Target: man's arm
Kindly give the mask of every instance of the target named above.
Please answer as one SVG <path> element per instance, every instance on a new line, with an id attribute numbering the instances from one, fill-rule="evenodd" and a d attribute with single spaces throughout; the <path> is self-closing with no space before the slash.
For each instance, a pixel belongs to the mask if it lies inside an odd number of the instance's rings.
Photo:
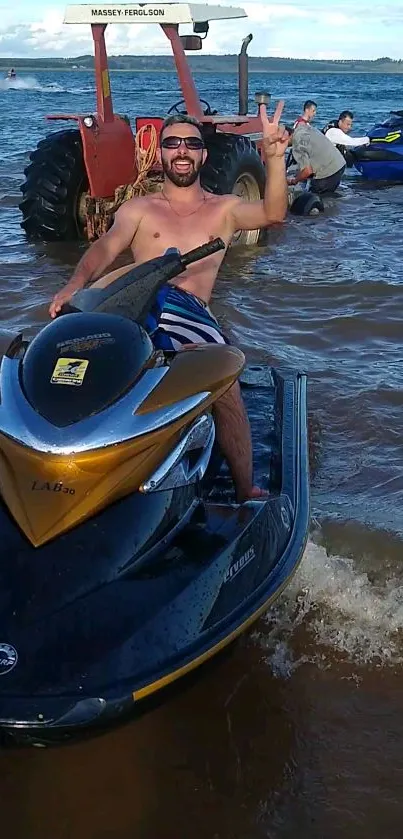
<path id="1" fill-rule="evenodd" d="M 116 213 L 114 223 L 108 232 L 90 246 L 79 262 L 71 278 L 65 287 L 55 295 L 50 306 L 49 312 L 52 317 L 56 316 L 63 305 L 69 301 L 74 293 L 85 286 L 88 282 L 93 282 L 100 277 L 119 254 L 129 247 L 137 230 L 142 214 L 142 209 L 138 199 L 134 198 L 122 205 Z"/>
<path id="2" fill-rule="evenodd" d="M 238 230 L 252 230 L 266 227 L 272 224 L 283 222 L 286 215 L 288 204 L 285 162 L 284 157 L 280 158 L 266 158 L 266 181 L 264 197 L 262 201 L 250 202 L 244 201 L 240 198 L 231 202 L 231 219 L 234 232 Z"/>
<path id="3" fill-rule="evenodd" d="M 366 145 L 370 143 L 369 137 L 365 136 L 366 137 L 357 138 L 351 137 L 344 132 L 339 128 L 334 127 L 329 129 L 326 133 L 326 138 L 330 140 L 333 144 L 338 145 L 342 145 L 348 147 L 356 147 Z"/>
<path id="4" fill-rule="evenodd" d="M 251 230 L 269 226 L 270 224 L 282 222 L 286 215 L 288 203 L 285 161 L 285 152 L 288 146 L 289 135 L 285 128 L 280 126 L 279 122 L 284 105 L 282 101 L 277 104 L 271 123 L 268 118 L 265 106 L 260 106 L 260 113 L 263 131 L 263 148 L 266 166 L 266 183 L 263 201 L 247 202 L 239 198 L 230 202 L 230 219 L 233 232 L 240 230 Z"/>
<path id="5" fill-rule="evenodd" d="M 314 174 L 312 167 L 308 165 L 298 171 L 295 176 L 290 176 L 288 179 L 288 184 L 292 185 L 296 185 L 300 182 L 304 182 Z"/>

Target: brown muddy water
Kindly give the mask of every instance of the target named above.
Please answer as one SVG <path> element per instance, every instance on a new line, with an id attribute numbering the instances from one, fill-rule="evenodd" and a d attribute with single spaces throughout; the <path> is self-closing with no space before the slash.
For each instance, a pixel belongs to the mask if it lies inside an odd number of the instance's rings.
<path id="1" fill-rule="evenodd" d="M 271 233 L 268 247 L 230 255 L 217 288 L 214 308 L 250 361 L 294 365 L 309 375 L 309 411 L 315 432 L 316 459 L 312 482 L 312 529 L 301 568 L 274 609 L 228 652 L 169 693 L 164 704 L 147 715 L 92 741 L 53 750 L 0 751 L 0 780 L 3 835 L 12 839 L 325 839 L 397 839 L 401 836 L 403 769 L 403 559 L 402 344 L 403 288 L 401 276 L 403 187 L 373 188 L 349 171 L 338 198 L 328 200 L 325 214 L 317 219 L 291 219 L 284 228 Z M 0 128 L 0 325 L 3 334 L 22 329 L 31 336 L 45 320 L 50 295 L 67 280 L 83 246 L 29 244 L 19 226 L 19 187 L 28 152 L 49 129 L 41 117 L 50 111 L 85 112 L 94 106 L 91 74 L 42 75 L 25 80 L 18 91 L 0 90 L 2 117 Z M 270 77 L 273 97 L 286 96 L 286 118 L 291 120 L 308 94 L 318 101 L 322 124 L 345 107 L 355 106 L 358 132 L 398 104 L 397 81 L 392 77 Z M 118 112 L 162 112 L 178 98 L 174 76 L 157 78 L 152 108 L 140 74 L 113 76 Z M 237 97 L 234 77 L 199 77 L 200 93 L 217 107 L 234 108 Z M 264 441 L 257 440 L 257 468 L 264 463 Z M 264 87 L 265 79 L 254 77 L 254 88 Z"/>

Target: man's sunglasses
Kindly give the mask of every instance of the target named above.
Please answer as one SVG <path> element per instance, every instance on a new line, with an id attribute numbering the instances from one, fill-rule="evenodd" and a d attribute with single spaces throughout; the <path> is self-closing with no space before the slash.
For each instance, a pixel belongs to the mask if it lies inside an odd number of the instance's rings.
<path id="1" fill-rule="evenodd" d="M 198 137 L 190 136 L 185 137 L 173 136 L 169 136 L 161 140 L 161 147 L 167 149 L 178 149 L 183 141 L 188 150 L 200 150 L 204 148 L 204 143 L 202 139 Z"/>

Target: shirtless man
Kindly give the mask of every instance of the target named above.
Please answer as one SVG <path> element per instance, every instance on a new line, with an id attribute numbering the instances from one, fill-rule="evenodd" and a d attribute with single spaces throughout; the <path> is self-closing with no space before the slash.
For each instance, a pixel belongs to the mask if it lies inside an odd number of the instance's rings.
<path id="1" fill-rule="evenodd" d="M 264 104 L 261 111 L 267 179 L 264 199 L 256 202 L 246 202 L 236 195 L 215 195 L 204 191 L 200 183 L 200 170 L 207 157 L 201 126 L 192 118 L 178 115 L 167 118 L 161 132 L 158 156 L 165 173 L 162 192 L 128 200 L 117 211 L 113 225 L 108 232 L 90 246 L 78 264 L 68 284 L 53 298 L 49 311 L 54 318 L 76 291 L 99 278 L 122 251 L 130 247 L 137 265 L 159 256 L 170 246 L 185 252 L 219 236 L 228 246 L 236 231 L 261 228 L 284 221 L 287 209 L 287 190 L 284 155 L 288 144 L 288 133 L 279 124 L 284 102 L 280 102 L 270 122 Z M 224 251 L 220 251 L 193 265 L 160 292 L 148 324 L 155 346 L 162 349 L 181 349 L 186 345 L 205 342 L 228 343 L 208 306 Z M 250 428 L 238 382 L 215 405 L 217 439 L 230 468 L 238 502 L 267 495 L 264 491 L 253 485 L 253 464 Z"/>

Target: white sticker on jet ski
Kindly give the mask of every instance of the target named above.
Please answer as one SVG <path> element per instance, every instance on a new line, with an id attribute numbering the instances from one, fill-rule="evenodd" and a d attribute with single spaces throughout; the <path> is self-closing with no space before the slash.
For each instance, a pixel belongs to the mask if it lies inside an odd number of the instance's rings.
<path id="1" fill-rule="evenodd" d="M 83 382 L 89 362 L 88 360 L 69 358 L 59 358 L 52 373 L 51 383 L 64 385 L 81 386 Z"/>
<path id="2" fill-rule="evenodd" d="M 12 670 L 16 666 L 18 659 L 18 655 L 15 647 L 7 643 L 0 643 L 0 676 L 6 674 Z"/>
<path id="3" fill-rule="evenodd" d="M 252 545 L 246 552 L 229 567 L 224 576 L 223 582 L 226 583 L 233 580 L 241 570 L 255 558 L 255 550 Z"/>

